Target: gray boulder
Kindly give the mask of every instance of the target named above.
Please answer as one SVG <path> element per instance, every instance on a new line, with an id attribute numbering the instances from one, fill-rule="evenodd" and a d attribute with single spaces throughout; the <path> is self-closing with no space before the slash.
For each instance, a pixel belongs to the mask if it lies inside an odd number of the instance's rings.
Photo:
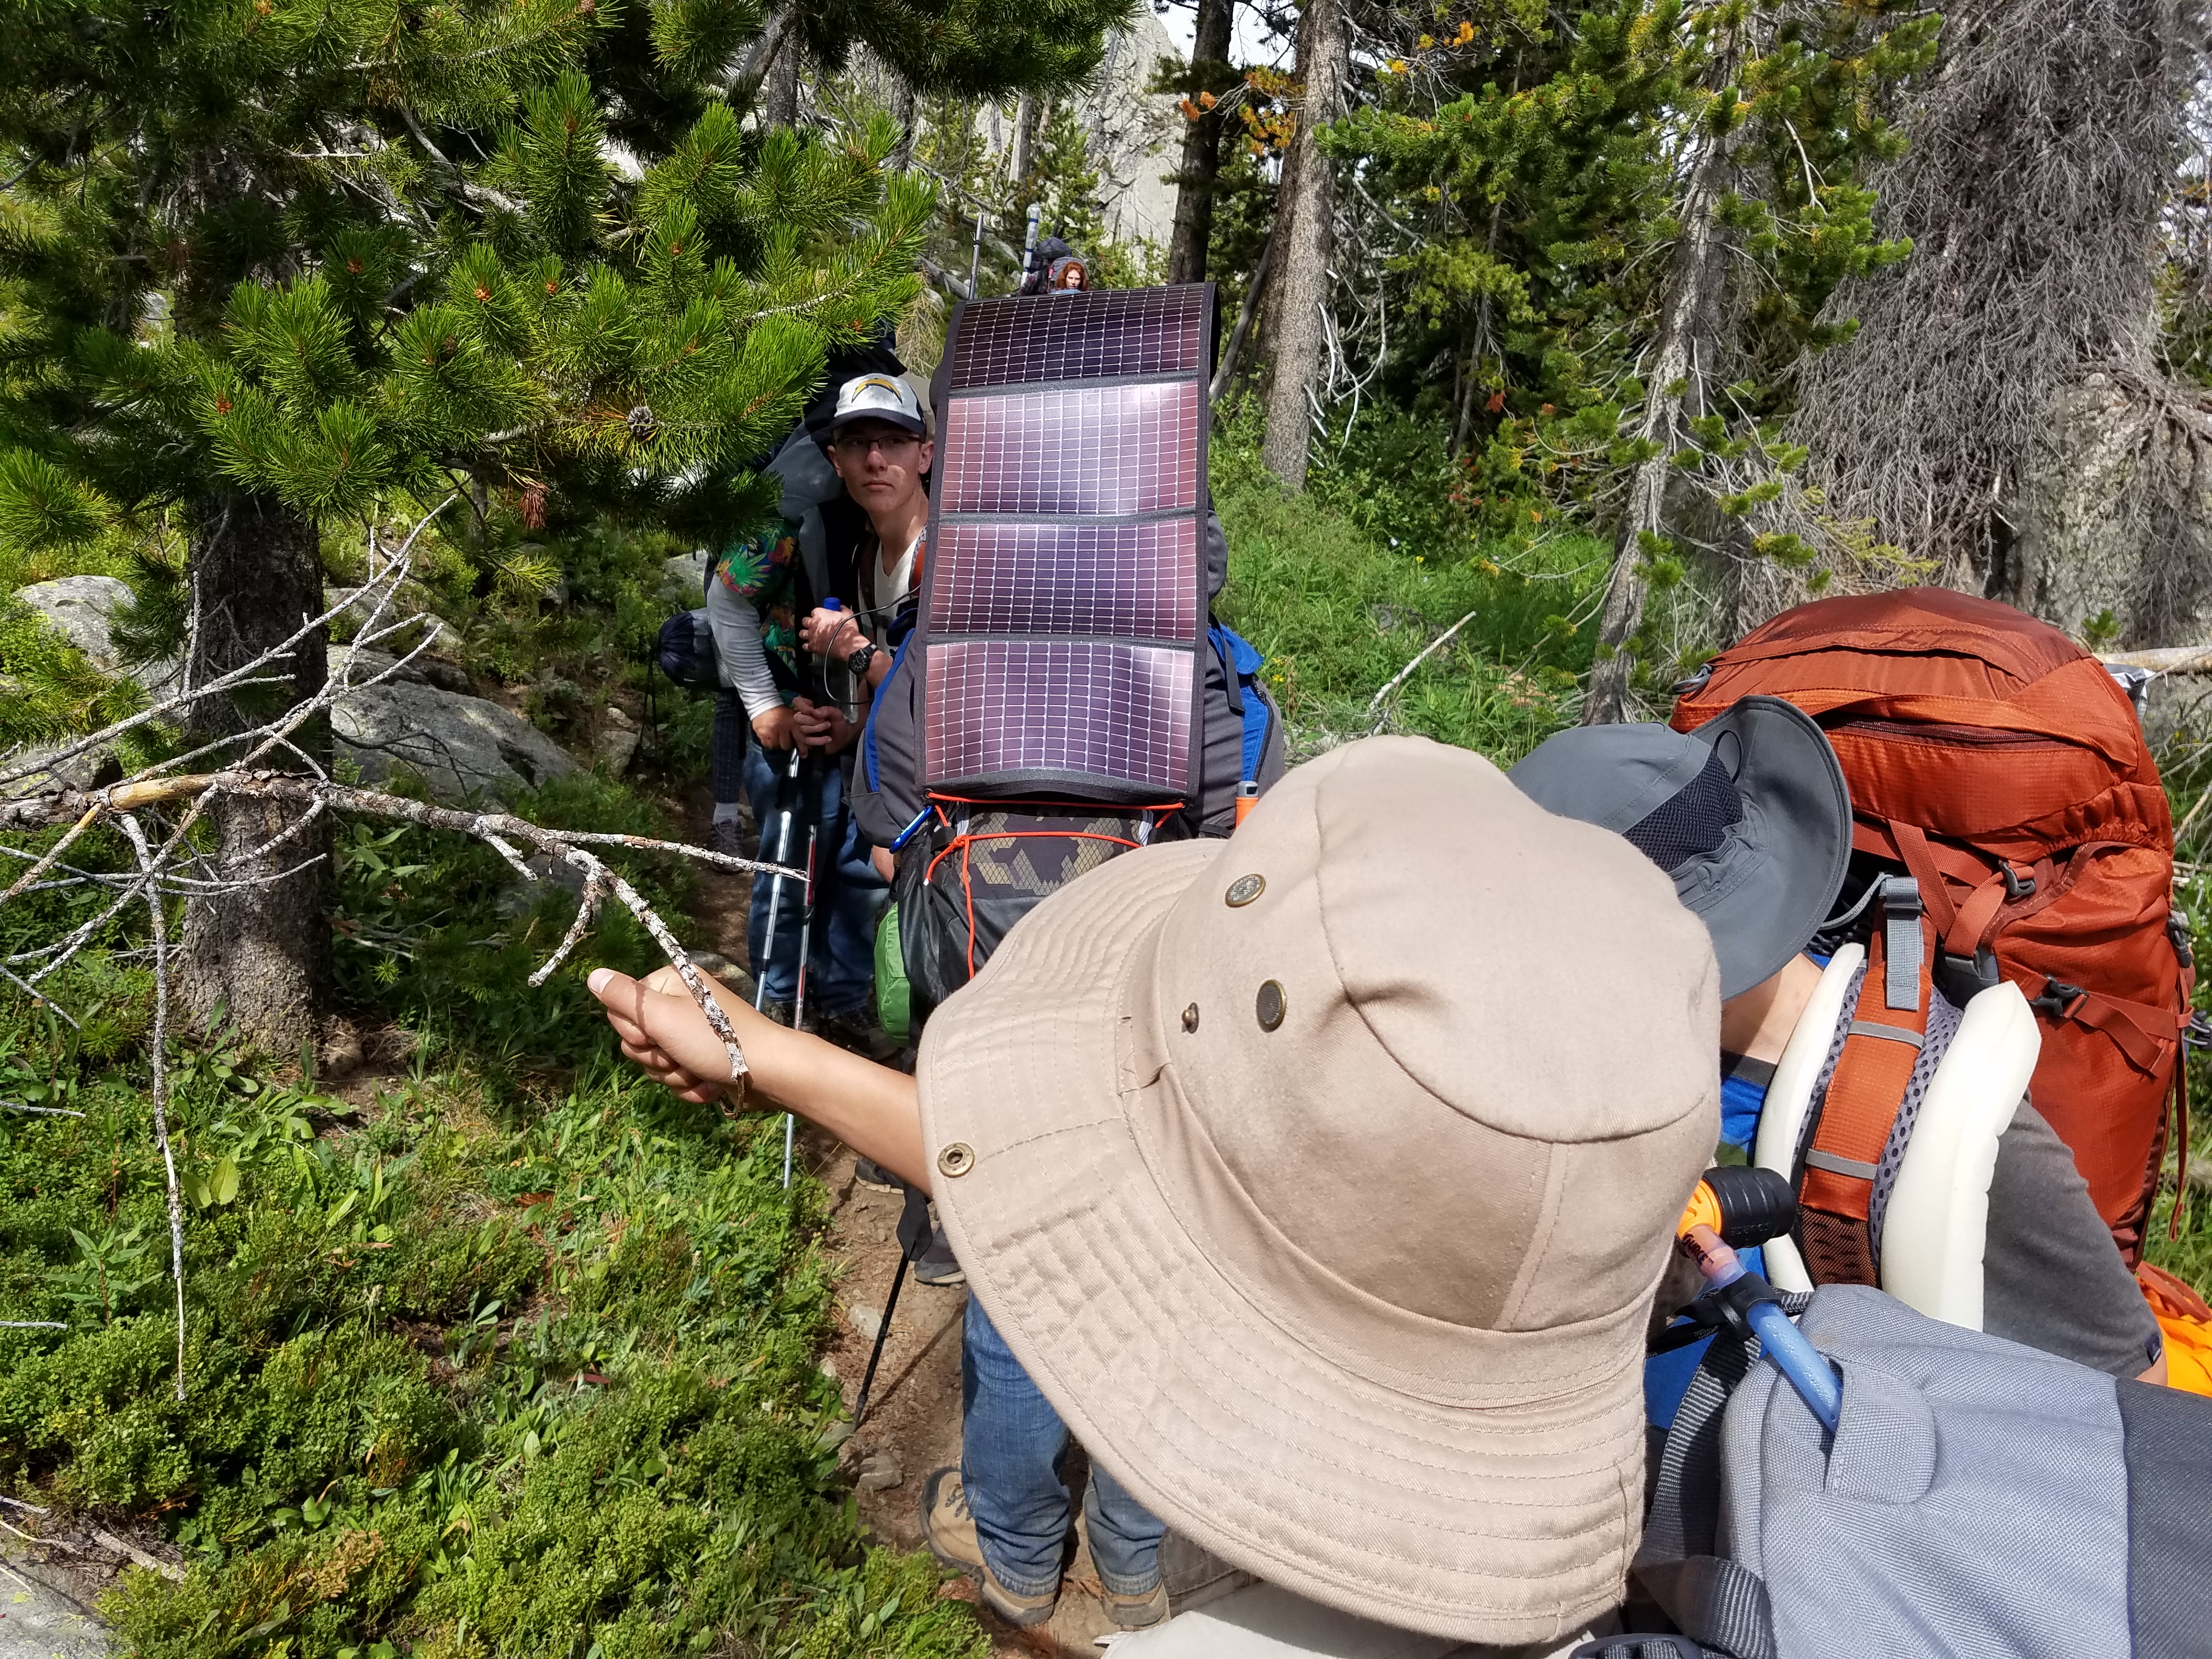
<path id="1" fill-rule="evenodd" d="M 366 647 L 334 647 L 329 657 L 329 672 L 334 679 L 350 665 L 352 682 L 357 685 L 380 674 L 393 673 L 398 679 L 465 695 L 473 693 L 473 684 L 466 671 L 455 663 L 424 653 L 403 660 L 393 653 Z"/>
<path id="2" fill-rule="evenodd" d="M 112 678 L 130 673 L 149 694 L 158 696 L 179 678 L 179 665 L 173 659 L 136 666 L 125 664 L 112 632 L 116 614 L 133 599 L 130 587 L 118 578 L 100 575 L 75 575 L 31 585 L 17 590 L 15 598 L 42 616 L 51 627 L 77 647 L 94 667 Z"/>
<path id="3" fill-rule="evenodd" d="M 619 777 L 627 770 L 638 749 L 642 736 L 635 722 L 619 708 L 611 706 L 604 711 L 600 728 L 592 741 L 593 760 L 611 776 Z"/>
<path id="4" fill-rule="evenodd" d="M 88 791 L 118 781 L 123 774 L 113 746 L 103 744 L 60 761 L 54 760 L 67 745 L 37 746 L 0 756 L 0 772 L 22 775 L 0 786 L 0 799 L 14 799 L 46 795 L 61 788 Z"/>
<path id="5" fill-rule="evenodd" d="M 367 780 L 380 783 L 403 771 L 419 775 L 434 798 L 446 804 L 462 805 L 472 793 L 506 805 L 520 793 L 576 771 L 576 763 L 555 743 L 520 716 L 485 699 L 450 692 L 412 678 L 392 681 L 349 694 L 332 710 L 332 727 L 338 753 L 358 766 Z"/>
<path id="6" fill-rule="evenodd" d="M 464 643 L 459 632 L 432 611 L 410 582 L 385 606 L 379 626 L 410 618 L 424 623 L 434 635 L 429 650 L 448 655 L 457 654 Z M 338 612 L 332 621 L 333 633 L 348 637 L 368 623 L 374 609 L 373 598 L 363 598 L 364 590 L 359 587 L 326 586 L 324 591 L 325 610 Z M 392 635 L 383 642 L 386 647 L 413 648 L 422 639 L 419 634 L 410 631 Z"/>
<path id="7" fill-rule="evenodd" d="M 707 571 L 708 556 L 706 550 L 699 549 L 690 554 L 674 556 L 664 561 L 664 597 L 672 604 L 696 609 L 701 603 Z"/>

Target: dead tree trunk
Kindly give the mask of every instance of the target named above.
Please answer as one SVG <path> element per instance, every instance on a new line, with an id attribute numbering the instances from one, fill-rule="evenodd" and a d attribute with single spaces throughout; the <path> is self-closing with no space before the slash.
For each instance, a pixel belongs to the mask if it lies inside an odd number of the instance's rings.
<path id="1" fill-rule="evenodd" d="M 900 131 L 900 137 L 890 159 L 890 170 L 902 173 L 911 168 L 915 135 L 916 116 L 916 95 L 912 83 L 896 70 L 889 70 L 892 82 L 891 114 Z"/>
<path id="2" fill-rule="evenodd" d="M 257 852 L 297 823 L 303 808 L 285 801 L 224 796 L 211 809 L 212 843 L 196 873 L 227 884 L 186 904 L 179 988 L 185 1011 L 204 1025 L 225 1018 L 247 1042 L 273 1054 L 289 1056 L 316 1037 L 331 985 L 330 872 L 327 828 L 317 822 L 265 854 Z M 189 673 L 198 686 L 272 649 L 322 611 L 322 571 L 313 525 L 272 497 L 240 493 L 206 497 L 194 507 L 190 560 L 201 619 Z M 192 734 L 202 743 L 251 731 L 317 692 L 326 678 L 326 642 L 319 630 L 297 647 L 279 682 L 205 699 L 195 709 Z M 326 722 L 319 716 L 291 735 L 292 748 L 277 748 L 246 763 L 281 771 L 307 769 L 302 757 L 326 765 L 330 744 Z M 225 764 L 246 761 L 243 754 L 223 752 Z"/>
<path id="3" fill-rule="evenodd" d="M 1223 127 L 1221 112 L 1199 102 L 1199 93 L 1220 91 L 1228 76 L 1235 0 L 1198 0 L 1190 81 L 1193 106 L 1199 112 L 1186 126 L 1169 254 L 1167 280 L 1171 283 L 1193 283 L 1206 281 Z"/>
<path id="4" fill-rule="evenodd" d="M 1334 243 L 1334 175 L 1333 161 L 1320 149 L 1316 129 L 1334 118 L 1340 105 L 1346 71 L 1346 40 L 1339 0 L 1308 0 L 1300 13 L 1297 46 L 1303 99 L 1278 198 L 1278 214 L 1287 214 L 1273 304 L 1273 360 L 1267 392 L 1262 462 L 1287 489 L 1299 492 L 1305 484 L 1311 428 L 1310 400 L 1327 343 L 1322 313 L 1329 296 Z"/>
<path id="5" fill-rule="evenodd" d="M 1480 384 L 1480 368 L 1492 349 L 1493 299 L 1486 288 L 1480 298 L 1474 343 L 1466 367 L 1449 453 L 1455 459 L 1465 452 L 1472 426 L 1472 414 Z M 1501 227 L 1503 201 L 1492 204 L 1486 244 L 1486 254 L 1494 256 Z"/>
<path id="6" fill-rule="evenodd" d="M 1859 323 L 1852 340 L 1807 365 L 1790 436 L 1809 447 L 1808 480 L 1825 490 L 1825 510 L 1930 563 L 1937 581 L 2041 611 L 2061 628 L 2082 627 L 2082 605 L 2114 600 L 2126 637 L 2142 641 L 2189 629 L 2212 588 L 2212 555 L 2194 456 L 2154 447 L 2140 469 L 2125 461 L 2133 436 L 2160 425 L 2171 395 L 2157 355 L 2162 238 L 2202 185 L 2177 186 L 2176 165 L 2190 149 L 2183 120 L 2205 65 L 2203 9 L 2180 0 L 1968 0 L 1947 8 L 1941 65 L 1916 88 L 1900 125 L 1910 144 L 1877 179 L 1883 234 L 1912 240 L 1909 260 L 1838 288 L 1829 310 Z M 2137 561 L 2144 578 L 2130 594 L 2108 567 L 2115 550 Z M 2117 397 L 2127 404 L 2101 432 L 2088 407 Z"/>
<path id="7" fill-rule="evenodd" d="M 796 124 L 800 71 L 805 51 L 803 32 L 794 14 L 776 46 L 764 79 L 760 111 L 760 120 L 766 128 L 789 128 Z"/>
<path id="8" fill-rule="evenodd" d="M 1637 436 L 1654 448 L 1633 470 L 1601 617 L 1597 657 L 1590 674 L 1582 719 L 1585 725 L 1613 723 L 1627 719 L 1635 658 L 1629 644 L 1642 625 L 1647 588 L 1644 570 L 1650 539 L 1663 533 L 1668 488 L 1691 420 L 1703 413 L 1704 354 L 1698 349 L 1701 336 L 1709 334 L 1726 276 L 1717 209 L 1731 182 L 1733 140 L 1701 125 L 1680 216 L 1680 228 L 1662 298 L 1659 331 Z M 1717 85 L 1732 79 L 1734 52 L 1717 44 Z"/>

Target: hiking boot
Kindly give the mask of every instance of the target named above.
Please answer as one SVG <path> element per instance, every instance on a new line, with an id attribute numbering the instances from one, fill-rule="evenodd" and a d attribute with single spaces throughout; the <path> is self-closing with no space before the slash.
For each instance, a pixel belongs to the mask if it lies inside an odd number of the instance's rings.
<path id="1" fill-rule="evenodd" d="M 954 1255 L 941 1224 L 933 1227 L 929 1244 L 915 1263 L 915 1276 L 919 1283 L 936 1287 L 951 1287 L 966 1284 L 964 1271 Z"/>
<path id="2" fill-rule="evenodd" d="M 896 1058 L 901 1045 L 880 1028 L 864 1007 L 851 1012 L 824 1016 L 818 1025 L 818 1034 L 837 1046 L 884 1065 Z"/>
<path id="3" fill-rule="evenodd" d="M 1108 1617 L 1119 1629 L 1133 1631 L 1148 1628 L 1166 1620 L 1170 1613 L 1170 1601 L 1164 1581 L 1155 1584 L 1152 1590 L 1139 1597 L 1119 1594 L 1109 1589 L 1103 1589 L 1102 1601 Z"/>
<path id="4" fill-rule="evenodd" d="M 862 1156 L 856 1160 L 855 1178 L 860 1184 L 880 1191 L 892 1192 L 902 1190 L 902 1184 L 869 1157 Z"/>
<path id="5" fill-rule="evenodd" d="M 715 820 L 710 823 L 707 842 L 708 850 L 719 854 L 737 857 L 746 857 L 742 826 L 737 818 Z"/>
<path id="6" fill-rule="evenodd" d="M 1042 1595 L 1024 1595 L 1009 1589 L 997 1580 L 984 1558 L 966 1500 L 960 1470 L 953 1465 L 934 1470 L 925 1482 L 921 1495 L 921 1516 L 925 1542 L 940 1564 L 965 1574 L 977 1584 L 985 1605 L 1003 1621 L 1016 1627 L 1035 1626 L 1050 1620 L 1058 1599 L 1058 1588 Z"/>

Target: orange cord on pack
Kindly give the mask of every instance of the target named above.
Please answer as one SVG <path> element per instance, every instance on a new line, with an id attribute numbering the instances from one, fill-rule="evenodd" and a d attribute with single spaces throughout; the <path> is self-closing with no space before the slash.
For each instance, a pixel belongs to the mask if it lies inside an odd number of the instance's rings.
<path id="1" fill-rule="evenodd" d="M 976 928 L 969 848 L 974 842 L 1032 838 L 1103 841 L 1132 850 L 1146 844 L 1137 840 L 1086 830 L 1059 829 L 969 832 L 956 836 L 932 858 L 924 873 L 924 885 L 933 883 L 938 866 L 956 850 L 962 855 L 963 894 L 967 933 L 967 970 L 970 981 L 975 975 Z M 949 804 L 983 806 L 1007 811 L 1053 808 L 1073 811 L 1095 810 L 1099 804 L 1048 801 L 1004 801 L 933 795 L 939 819 L 949 825 L 951 819 L 943 808 Z M 1121 809 L 1147 815 L 1180 810 L 1179 802 Z"/>

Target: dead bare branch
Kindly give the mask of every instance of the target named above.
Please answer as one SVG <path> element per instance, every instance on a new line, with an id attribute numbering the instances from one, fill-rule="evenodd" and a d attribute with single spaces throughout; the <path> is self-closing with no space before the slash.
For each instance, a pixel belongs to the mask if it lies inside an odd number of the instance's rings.
<path id="1" fill-rule="evenodd" d="M 172 1243 L 172 1266 L 176 1324 L 175 1398 L 181 1404 L 185 1399 L 185 1317 L 183 1263 L 183 1214 L 179 1184 L 167 1121 L 167 1091 L 166 1047 L 169 993 L 168 941 L 166 908 L 155 881 L 155 855 L 136 817 L 127 812 L 118 815 L 118 826 L 131 842 L 142 871 L 147 875 L 146 896 L 153 944 L 155 996 L 154 1020 L 149 1045 L 151 1069 L 151 1107 L 157 1143 L 164 1162 Z"/>

